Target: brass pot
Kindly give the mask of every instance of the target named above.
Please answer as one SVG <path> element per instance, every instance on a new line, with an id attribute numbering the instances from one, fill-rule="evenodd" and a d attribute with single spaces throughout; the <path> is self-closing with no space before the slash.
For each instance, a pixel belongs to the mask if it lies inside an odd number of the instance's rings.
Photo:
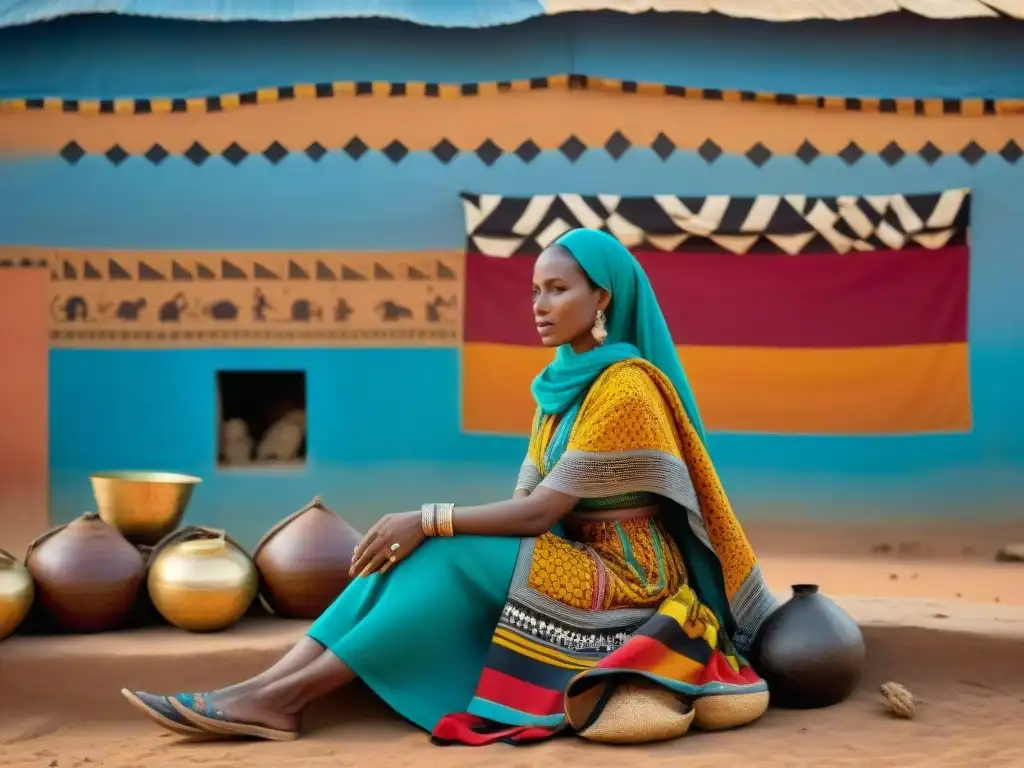
<path id="1" fill-rule="evenodd" d="M 0 640 L 5 639 L 13 633 L 25 618 L 31 607 L 34 597 L 34 583 L 26 568 L 12 554 L 0 548 Z"/>
<path id="2" fill-rule="evenodd" d="M 317 496 L 311 502 L 276 525 L 260 540 L 253 552 L 253 558 L 260 572 L 262 600 L 276 614 L 287 618 L 316 619 L 332 603 L 351 581 L 349 574 L 354 550 L 363 536 L 341 517 L 326 507 Z"/>
<path id="3" fill-rule="evenodd" d="M 245 550 L 222 532 L 191 525 L 168 536 L 154 548 L 148 578 L 148 591 L 154 607 L 172 625 L 189 631 L 206 632 L 223 630 L 235 624 L 247 611 L 258 591 L 258 578 L 255 566 Z"/>
<path id="4" fill-rule="evenodd" d="M 25 565 L 35 582 L 39 601 L 60 629 L 76 632 L 92 632 L 116 629 L 125 623 L 134 605 L 145 573 L 143 556 L 114 529 L 93 513 L 87 513 L 71 523 L 51 529 L 31 543 L 25 557 Z"/>
<path id="5" fill-rule="evenodd" d="M 196 485 L 202 482 L 200 478 L 188 475 L 160 472 L 123 471 L 93 474 L 90 478 L 100 517 L 135 545 L 154 545 L 179 526 Z"/>

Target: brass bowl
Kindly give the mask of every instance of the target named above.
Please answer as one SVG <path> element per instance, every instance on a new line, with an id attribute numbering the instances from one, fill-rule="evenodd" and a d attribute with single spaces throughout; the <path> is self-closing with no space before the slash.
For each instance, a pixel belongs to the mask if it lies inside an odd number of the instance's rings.
<path id="1" fill-rule="evenodd" d="M 140 471 L 123 471 L 94 474 L 90 476 L 99 515 L 102 520 L 116 529 L 133 544 L 153 546 L 179 526 L 196 485 L 202 481 L 197 477 L 173 473 Z"/>

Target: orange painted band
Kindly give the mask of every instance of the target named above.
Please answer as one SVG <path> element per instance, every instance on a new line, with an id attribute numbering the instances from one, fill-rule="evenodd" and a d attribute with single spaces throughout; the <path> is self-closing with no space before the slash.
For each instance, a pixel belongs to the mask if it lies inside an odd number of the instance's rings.
<path id="1" fill-rule="evenodd" d="M 256 111 L 158 113 L 127 120 L 116 114 L 85 117 L 79 113 L 45 112 L 3 113 L 0 119 L 0 153 L 16 155 L 55 154 L 72 141 L 88 154 L 102 154 L 116 146 L 130 155 L 143 155 L 156 145 L 172 155 L 185 153 L 195 141 L 212 154 L 222 154 L 233 145 L 255 156 L 245 162 L 264 161 L 258 155 L 276 144 L 291 152 L 303 152 L 315 144 L 331 152 L 347 146 L 354 137 L 371 149 L 382 150 L 397 141 L 409 151 L 430 151 L 446 140 L 457 152 L 474 152 L 489 142 L 507 154 L 528 143 L 540 150 L 558 150 L 572 135 L 590 149 L 649 147 L 656 142 L 695 152 L 710 139 L 722 152 L 743 154 L 759 143 L 775 154 L 835 155 L 852 143 L 865 153 L 917 153 L 928 147 L 925 157 L 959 153 L 973 144 L 990 153 L 1006 150 L 1012 163 L 1024 135 L 1024 114 L 995 115 L 984 119 L 965 119 L 954 114 L 925 120 L 901 114 L 799 110 L 763 103 L 632 98 L 601 92 L 553 91 L 516 92 L 499 99 L 424 100 L 420 99 L 298 100 L 267 104 Z"/>

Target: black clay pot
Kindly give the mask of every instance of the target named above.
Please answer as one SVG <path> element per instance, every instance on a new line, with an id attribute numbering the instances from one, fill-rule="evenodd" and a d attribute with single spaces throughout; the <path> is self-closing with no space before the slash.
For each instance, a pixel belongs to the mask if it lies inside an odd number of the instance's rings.
<path id="1" fill-rule="evenodd" d="M 764 621 L 755 639 L 751 659 L 754 668 L 768 684 L 771 704 L 788 708 L 815 708 L 831 706 L 844 700 L 854 692 L 861 678 L 865 662 L 865 647 L 862 634 L 856 622 L 829 598 L 819 593 L 817 585 L 793 585 L 793 597 Z"/>

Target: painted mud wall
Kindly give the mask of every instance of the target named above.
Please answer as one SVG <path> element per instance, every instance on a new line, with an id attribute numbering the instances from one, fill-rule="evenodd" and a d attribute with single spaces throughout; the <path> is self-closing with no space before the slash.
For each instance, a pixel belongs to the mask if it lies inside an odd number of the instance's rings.
<path id="1" fill-rule="evenodd" d="M 1012 99 L 1021 96 L 1024 30 L 1010 22 L 928 22 L 901 16 L 843 24 L 768 24 L 692 16 L 624 17 L 598 14 L 552 18 L 491 30 L 438 30 L 380 21 L 274 25 L 221 25 L 87 18 L 0 32 L 0 98 L 51 97 L 84 101 L 75 108 L 0 113 L 0 243 L 19 255 L 50 247 L 56 278 L 41 312 L 53 330 L 49 360 L 49 483 L 51 519 L 61 522 L 92 506 L 87 473 L 110 468 L 161 468 L 202 475 L 189 519 L 229 528 L 248 544 L 282 515 L 319 493 L 361 525 L 382 512 L 416 507 L 424 500 L 482 501 L 510 492 L 525 439 L 462 433 L 460 422 L 458 319 L 427 323 L 424 306 L 435 297 L 460 296 L 465 229 L 458 193 L 464 190 L 512 195 L 562 192 L 708 195 L 917 193 L 969 186 L 972 191 L 969 332 L 972 429 L 950 434 L 845 437 L 713 434 L 710 448 L 743 515 L 1002 517 L 1018 514 L 1024 493 L 1024 408 L 1016 394 L 1024 368 L 1024 307 L 1021 303 L 1024 181 L 1016 140 L 1024 145 L 1024 121 L 1014 114 L 968 117 L 921 105 L 931 116 L 879 113 L 874 99 Z M 280 471 L 216 469 L 216 371 L 301 369 L 307 373 L 308 463 Z M 205 97 L 308 83 L 485 83 L 567 73 L 680 86 L 848 97 L 858 109 L 823 109 L 603 90 L 548 87 L 501 93 L 383 96 L 371 86 L 339 88 L 334 98 L 302 98 L 304 89 L 255 95 L 256 106 Z M 191 336 L 164 337 L 153 312 L 185 272 L 202 301 L 235 300 L 241 335 L 198 319 Z M 150 296 L 150 315 L 109 320 L 86 330 L 53 310 L 81 291 L 109 305 Z M 363 304 L 344 333 L 335 325 L 289 324 L 284 306 L 310 295 L 330 313 L 340 297 Z M 89 99 L 198 99 L 165 114 L 87 114 Z M 284 315 L 272 331 L 262 331 L 244 301 L 261 287 Z M 396 336 L 373 309 L 387 299 L 414 309 L 417 317 Z M 4 446 L 36 445 L 36 435 L 4 429 Z M 356 290 L 343 285 L 344 270 L 367 277 Z M 308 279 L 289 280 L 291 261 Z"/>
<path id="2" fill-rule="evenodd" d="M 49 324 L 47 316 L 38 310 L 50 299 L 49 275 L 45 268 L 28 268 L 0 269 L 0 350 L 3 373 L 0 377 L 0 522 L 0 548 L 19 553 L 28 542 L 29 532 L 37 529 L 46 518 L 49 507 L 48 406 Z"/>

